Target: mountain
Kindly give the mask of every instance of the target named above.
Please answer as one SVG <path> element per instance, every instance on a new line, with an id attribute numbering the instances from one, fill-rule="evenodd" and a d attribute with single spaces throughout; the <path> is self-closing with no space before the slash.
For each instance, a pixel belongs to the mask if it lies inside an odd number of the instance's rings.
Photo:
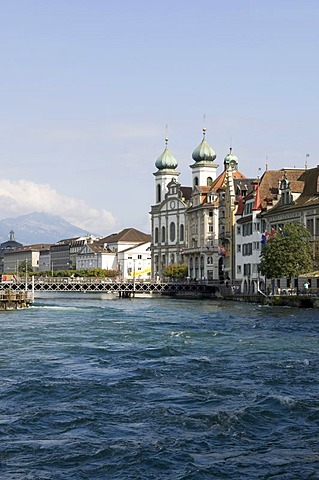
<path id="1" fill-rule="evenodd" d="M 16 241 L 26 245 L 42 243 L 54 243 L 63 239 L 81 236 L 88 235 L 88 232 L 77 227 L 68 222 L 61 217 L 56 215 L 35 212 L 33 213 L 13 218 L 8 218 L 0 221 L 0 243 L 8 240 L 10 231 L 14 230 L 14 236 Z"/>

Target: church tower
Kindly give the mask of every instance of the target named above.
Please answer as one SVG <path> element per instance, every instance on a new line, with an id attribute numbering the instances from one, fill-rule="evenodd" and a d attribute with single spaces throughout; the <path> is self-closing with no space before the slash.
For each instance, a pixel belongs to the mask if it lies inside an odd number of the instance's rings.
<path id="1" fill-rule="evenodd" d="M 168 138 L 165 138 L 165 149 L 155 162 L 155 166 L 159 169 L 154 173 L 155 179 L 155 203 L 159 204 L 163 201 L 168 190 L 167 189 L 168 184 L 174 179 L 176 180 L 180 173 L 176 171 L 178 164 L 175 158 L 168 149 L 167 145 L 168 143 Z"/>
<path id="2" fill-rule="evenodd" d="M 206 138 L 206 128 L 203 128 L 203 138 L 201 142 L 197 148 L 193 152 L 192 157 L 195 163 L 189 166 L 192 170 L 192 187 L 194 188 L 197 186 L 210 186 L 212 182 L 216 179 L 216 171 L 219 166 L 213 162 L 216 158 L 216 154 L 212 147 L 207 143 Z"/>

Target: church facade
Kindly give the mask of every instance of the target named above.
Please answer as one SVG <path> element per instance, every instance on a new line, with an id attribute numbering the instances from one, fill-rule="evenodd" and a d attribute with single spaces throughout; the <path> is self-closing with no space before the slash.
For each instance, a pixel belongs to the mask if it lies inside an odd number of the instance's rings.
<path id="1" fill-rule="evenodd" d="M 164 279 L 166 267 L 171 264 L 187 264 L 189 278 L 196 280 L 221 280 L 232 279 L 234 264 L 232 242 L 232 235 L 235 219 L 235 203 L 236 197 L 235 182 L 246 178 L 238 170 L 238 160 L 231 150 L 224 160 L 224 171 L 217 177 L 216 153 L 206 140 L 206 131 L 204 127 L 202 140 L 192 153 L 193 162 L 190 166 L 191 176 L 191 186 L 182 186 L 179 182 L 178 162 L 168 148 L 168 139 L 165 139 L 165 149 L 155 162 L 157 170 L 154 174 L 155 180 L 155 203 L 151 208 L 151 231 L 152 241 L 151 245 L 152 273 L 154 279 Z"/>

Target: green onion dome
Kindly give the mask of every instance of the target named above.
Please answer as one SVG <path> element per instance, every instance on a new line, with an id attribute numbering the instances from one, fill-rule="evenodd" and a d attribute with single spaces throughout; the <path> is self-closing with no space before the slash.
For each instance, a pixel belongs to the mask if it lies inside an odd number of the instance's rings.
<path id="1" fill-rule="evenodd" d="M 206 161 L 213 162 L 216 158 L 216 154 L 212 147 L 207 142 L 205 137 L 206 133 L 206 128 L 203 128 L 203 137 L 202 141 L 198 147 L 193 151 L 192 158 L 193 158 L 195 162 L 199 162 Z"/>
<path id="2" fill-rule="evenodd" d="M 155 166 L 160 170 L 164 170 L 166 169 L 173 170 L 177 168 L 178 164 L 176 159 L 171 153 L 168 149 L 167 144 L 168 142 L 168 138 L 165 138 L 165 143 L 166 145 L 164 150 L 160 156 L 158 158 L 155 163 Z"/>

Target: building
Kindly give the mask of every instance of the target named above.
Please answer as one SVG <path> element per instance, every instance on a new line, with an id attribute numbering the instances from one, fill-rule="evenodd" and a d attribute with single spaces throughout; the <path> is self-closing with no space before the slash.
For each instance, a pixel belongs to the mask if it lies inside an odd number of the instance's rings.
<path id="1" fill-rule="evenodd" d="M 9 234 L 9 240 L 6 241 L 0 244 L 0 273 L 2 273 L 5 271 L 4 268 L 4 258 L 5 252 L 15 248 L 22 247 L 23 245 L 15 240 L 14 236 L 14 232 L 12 229 Z"/>
<path id="2" fill-rule="evenodd" d="M 150 252 L 151 236 L 133 228 L 127 228 L 119 232 L 102 238 L 94 242 L 87 243 L 76 256 L 76 269 L 90 270 L 96 268 L 107 270 L 117 270 L 119 280 L 124 281 L 136 278 L 141 279 L 150 279 L 151 271 L 151 259 Z"/>
<path id="3" fill-rule="evenodd" d="M 286 206 L 295 204 L 303 189 L 304 183 L 300 178 L 304 170 L 300 169 L 285 168 L 280 170 L 266 170 L 260 179 L 252 181 L 249 185 L 249 190 L 246 195 L 241 195 L 237 208 L 236 215 L 235 241 L 236 257 L 236 270 L 235 281 L 241 285 L 241 291 L 245 293 L 256 293 L 259 289 L 263 290 L 265 287 L 265 279 L 259 273 L 259 268 L 261 250 L 264 243 L 274 234 L 276 223 L 268 220 L 274 218 L 272 212 L 280 211 L 282 217 L 289 221 L 293 220 L 293 216 L 287 216 Z"/>
<path id="4" fill-rule="evenodd" d="M 23 270 L 36 272 L 41 271 L 41 265 L 40 258 L 41 252 L 45 252 L 49 250 L 50 246 L 49 244 L 37 244 L 33 245 L 21 246 L 20 247 L 9 249 L 4 252 L 4 273 L 18 274 L 21 269 L 22 264 L 23 266 Z"/>
<path id="5" fill-rule="evenodd" d="M 155 203 L 151 208 L 151 234 L 152 242 L 151 247 L 152 271 L 153 279 L 163 278 L 166 266 L 171 263 L 184 263 L 184 251 L 186 243 L 185 216 L 185 212 L 188 206 L 192 189 L 191 187 L 183 187 L 176 181 L 180 173 L 176 171 L 178 164 L 175 158 L 167 148 L 168 140 L 166 137 L 164 150 L 155 163 L 157 170 L 154 174 L 155 178 Z"/>
<path id="6" fill-rule="evenodd" d="M 196 280 L 211 280 L 218 279 L 218 211 L 219 205 L 218 198 L 218 194 L 213 187 L 218 166 L 215 162 L 216 154 L 214 150 L 208 143 L 206 139 L 206 129 L 203 129 L 203 137 L 201 142 L 195 149 L 192 154 L 194 162 L 190 167 L 192 171 L 192 191 L 189 204 L 186 209 L 185 214 L 185 219 L 187 239 L 184 251 L 185 260 L 188 266 L 189 277 Z"/>
<path id="7" fill-rule="evenodd" d="M 112 270 L 116 268 L 115 254 L 104 244 L 96 242 L 90 242 L 86 243 L 78 253 L 75 260 L 76 270 L 88 270 L 99 269 Z"/>
<path id="8" fill-rule="evenodd" d="M 250 181 L 238 170 L 239 164 L 237 156 L 233 154 L 231 148 L 229 153 L 224 159 L 224 169 L 213 184 L 212 188 L 218 195 L 218 251 L 219 255 L 218 266 L 218 279 L 222 282 L 229 282 L 234 283 L 235 273 L 235 257 L 236 253 L 234 243 L 235 215 L 239 198 L 246 195 Z"/>
<path id="9" fill-rule="evenodd" d="M 282 169 L 282 177 L 279 183 L 280 198 L 276 205 L 262 214 L 265 221 L 266 229 L 270 230 L 273 229 L 277 231 L 284 226 L 285 223 L 298 222 L 302 223 L 309 231 L 312 237 L 313 259 L 313 266 L 315 271 L 319 268 L 319 166 L 314 168 L 305 170 L 301 169 L 294 171 L 287 169 Z"/>
<path id="10" fill-rule="evenodd" d="M 178 165 L 176 160 L 167 147 L 167 138 L 165 149 L 155 163 L 157 170 L 155 174 L 155 204 L 151 208 L 151 220 L 152 242 L 151 249 L 153 278 L 163 278 L 166 266 L 173 263 L 187 263 L 189 277 L 196 280 L 210 280 L 221 281 L 234 278 L 235 253 L 234 248 L 234 230 L 236 206 L 236 200 L 238 196 L 238 188 L 240 193 L 247 187 L 244 181 L 245 177 L 238 169 L 238 158 L 231 152 L 224 158 L 224 171 L 217 177 L 216 153 L 206 140 L 206 131 L 204 127 L 202 141 L 194 150 L 192 156 L 194 163 L 190 165 L 192 178 L 192 187 L 184 187 L 176 180 L 179 175 L 176 169 Z"/>
<path id="11" fill-rule="evenodd" d="M 78 254 L 87 243 L 91 243 L 95 240 L 101 238 L 90 235 L 89 236 L 85 236 L 66 239 L 63 239 L 51 246 L 50 251 L 50 266 L 48 266 L 47 270 L 51 270 L 52 272 L 75 269 L 76 267 L 76 258 Z"/>

